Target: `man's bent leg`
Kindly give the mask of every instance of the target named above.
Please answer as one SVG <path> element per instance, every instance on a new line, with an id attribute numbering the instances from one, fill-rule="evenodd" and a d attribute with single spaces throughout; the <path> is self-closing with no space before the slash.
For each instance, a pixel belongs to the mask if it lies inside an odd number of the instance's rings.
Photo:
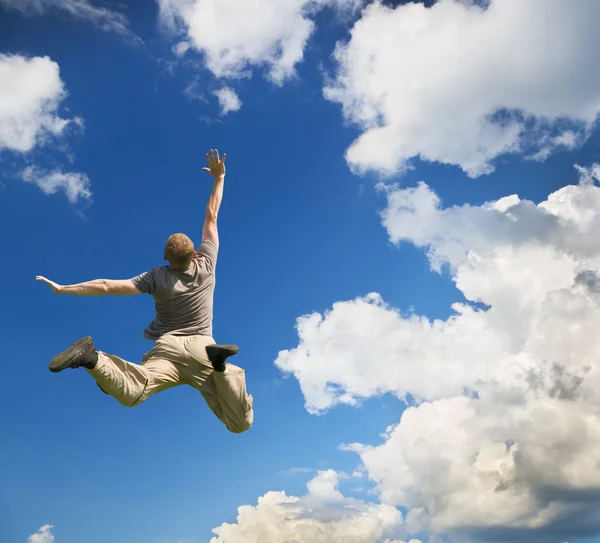
<path id="1" fill-rule="evenodd" d="M 114 355 L 98 351 L 98 360 L 96 366 L 92 369 L 87 370 L 96 381 L 99 387 L 106 393 L 113 397 L 122 404 L 128 407 L 134 406 L 143 393 L 149 381 L 149 375 L 147 370 L 139 365 L 128 362 Z"/>
<path id="2" fill-rule="evenodd" d="M 241 433 L 249 429 L 254 422 L 253 401 L 252 396 L 247 393 L 244 370 L 232 364 L 227 364 L 224 372 L 214 371 L 208 359 L 205 346 L 215 343 L 213 339 L 206 336 L 193 336 L 188 339 L 187 349 L 192 358 L 187 363 L 186 371 L 190 384 L 200 391 L 208 405 L 215 414 L 232 433 Z"/>
<path id="3" fill-rule="evenodd" d="M 249 429 L 252 425 L 254 420 L 253 403 L 253 399 L 246 389 L 245 372 L 242 368 L 228 363 L 224 372 L 213 372 L 212 379 L 216 393 L 220 408 L 220 415 L 216 412 L 217 416 L 223 421 L 231 432 L 237 433 L 241 433 Z"/>
<path id="4" fill-rule="evenodd" d="M 116 356 L 98 351 L 98 361 L 95 367 L 87 370 L 96 381 L 102 391 L 112 396 L 123 405 L 130 407 L 138 405 L 157 392 L 181 384 L 179 372 L 173 364 L 166 360 L 152 357 L 152 351 L 148 352 L 141 365 L 130 363 Z"/>

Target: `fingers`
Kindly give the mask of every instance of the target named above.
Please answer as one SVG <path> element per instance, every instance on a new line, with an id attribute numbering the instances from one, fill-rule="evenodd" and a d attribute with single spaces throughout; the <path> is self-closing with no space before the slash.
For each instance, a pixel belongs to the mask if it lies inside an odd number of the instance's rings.
<path id="1" fill-rule="evenodd" d="M 222 163 L 224 163 L 226 158 L 226 153 L 224 153 L 222 159 Z"/>
<path id="2" fill-rule="evenodd" d="M 206 159 L 208 163 L 212 166 L 215 162 L 219 162 L 223 163 L 224 162 L 226 157 L 226 153 L 224 153 L 222 159 L 220 159 L 219 153 L 217 149 L 211 149 L 209 153 L 206 154 Z"/>
<path id="3" fill-rule="evenodd" d="M 52 281 L 42 276 L 36 276 L 36 280 L 44 283 L 52 287 L 53 285 Z"/>

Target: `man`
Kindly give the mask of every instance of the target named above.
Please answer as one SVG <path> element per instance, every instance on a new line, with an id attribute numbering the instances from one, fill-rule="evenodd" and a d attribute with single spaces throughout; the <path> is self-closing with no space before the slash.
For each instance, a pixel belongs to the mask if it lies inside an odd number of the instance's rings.
<path id="1" fill-rule="evenodd" d="M 62 286 L 39 275 L 35 278 L 49 285 L 56 293 L 89 296 L 112 294 L 118 295 L 151 294 L 155 302 L 156 317 L 144 330 L 144 338 L 155 341 L 153 348 L 145 354 L 141 364 L 133 364 L 111 354 L 96 350 L 92 337 L 84 337 L 52 359 L 48 368 L 54 373 L 69 368 L 86 368 L 102 390 L 127 407 L 137 406 L 156 393 L 185 383 L 199 390 L 212 410 L 231 432 L 242 433 L 252 426 L 254 416 L 251 395 L 247 394 L 244 370 L 225 361 L 239 351 L 236 345 L 216 345 L 212 337 L 213 297 L 215 285 L 215 270 L 219 244 L 217 217 L 223 194 L 226 154 L 220 159 L 217 149 L 205 155 L 209 166 L 202 169 L 213 176 L 213 187 L 207 205 L 201 245 L 196 252 L 191 240 L 183 234 L 174 234 L 168 239 L 164 248 L 164 258 L 169 264 L 151 270 L 128 280 L 113 280 L 99 279 L 78 284 Z"/>

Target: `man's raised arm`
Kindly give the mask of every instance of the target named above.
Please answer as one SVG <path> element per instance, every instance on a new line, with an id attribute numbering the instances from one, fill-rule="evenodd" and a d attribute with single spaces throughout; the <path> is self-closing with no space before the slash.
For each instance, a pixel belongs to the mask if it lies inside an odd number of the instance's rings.
<path id="1" fill-rule="evenodd" d="M 226 170 L 225 165 L 226 153 L 220 160 L 218 150 L 212 150 L 205 155 L 209 166 L 202 169 L 213 176 L 213 185 L 206 208 L 205 220 L 202 235 L 202 241 L 209 240 L 214 243 L 218 250 L 219 245 L 219 241 L 217 225 L 217 218 L 221 203 L 223 194 L 224 182 Z"/>

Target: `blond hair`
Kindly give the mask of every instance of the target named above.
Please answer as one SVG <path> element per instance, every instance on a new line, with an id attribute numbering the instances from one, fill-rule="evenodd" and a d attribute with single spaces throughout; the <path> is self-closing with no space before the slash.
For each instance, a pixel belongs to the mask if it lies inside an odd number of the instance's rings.
<path id="1" fill-rule="evenodd" d="M 169 261 L 170 266 L 178 268 L 187 267 L 191 262 L 195 251 L 193 242 L 186 234 L 177 233 L 170 236 L 165 244 L 164 253 L 164 258 Z"/>

